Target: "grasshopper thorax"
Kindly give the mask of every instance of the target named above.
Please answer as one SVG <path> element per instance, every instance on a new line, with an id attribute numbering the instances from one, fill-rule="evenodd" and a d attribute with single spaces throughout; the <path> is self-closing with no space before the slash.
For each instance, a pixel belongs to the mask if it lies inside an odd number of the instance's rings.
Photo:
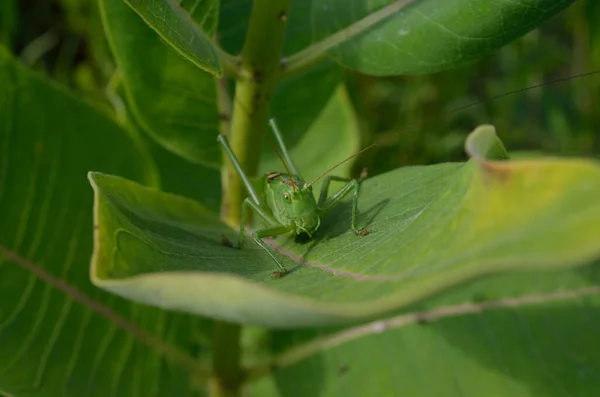
<path id="1" fill-rule="evenodd" d="M 278 172 L 273 172 L 268 174 L 264 177 L 265 185 L 265 200 L 267 205 L 272 212 L 277 221 L 286 226 L 294 226 L 295 234 L 307 233 L 311 238 L 313 233 L 320 227 L 320 218 L 316 201 L 311 188 L 300 176 L 294 174 L 290 175 Z"/>

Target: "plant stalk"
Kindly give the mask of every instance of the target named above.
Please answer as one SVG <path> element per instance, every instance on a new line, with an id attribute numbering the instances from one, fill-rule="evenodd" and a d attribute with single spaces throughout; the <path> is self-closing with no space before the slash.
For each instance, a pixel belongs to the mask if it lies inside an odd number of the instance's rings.
<path id="1" fill-rule="evenodd" d="M 241 55 L 241 63 L 238 70 L 230 129 L 222 132 L 228 133 L 231 146 L 243 169 L 249 177 L 255 177 L 258 170 L 261 146 L 261 129 L 266 127 L 269 114 L 269 104 L 276 86 L 282 74 L 281 56 L 283 47 L 286 23 L 291 0 L 254 0 L 246 38 Z M 217 321 L 214 329 L 212 362 L 213 366 L 213 376 L 210 383 L 210 395 L 214 397 L 231 397 L 239 395 L 243 378 L 240 347 L 241 326 L 227 322 Z M 223 154 L 222 182 L 223 188 L 221 214 L 221 219 L 234 228 L 239 226 L 243 201 L 247 195 L 243 182 L 226 155 Z M 225 87 L 221 85 L 217 87 L 221 98 L 220 107 L 224 114 L 228 113 Z M 227 123 L 221 123 L 222 130 L 227 130 Z"/>
<path id="2" fill-rule="evenodd" d="M 213 345 L 212 352 L 213 374 L 209 386 L 211 397 L 231 397 L 238 396 L 241 386 L 243 378 L 243 370 L 241 364 L 241 355 L 240 344 L 241 326 L 237 324 L 221 321 L 216 321 L 213 333 Z"/>
<path id="3" fill-rule="evenodd" d="M 269 104 L 276 86 L 282 74 L 281 56 L 283 47 L 286 23 L 291 0 L 254 0 L 249 22 L 249 26 L 241 57 L 241 62 L 236 87 L 229 140 L 233 150 L 247 175 L 251 178 L 257 175 L 262 144 L 261 131 L 266 129 L 269 113 Z M 223 193 L 221 217 L 229 226 L 238 227 L 240 222 L 242 202 L 248 194 L 241 179 L 226 156 L 224 155 L 224 167 L 222 171 Z"/>

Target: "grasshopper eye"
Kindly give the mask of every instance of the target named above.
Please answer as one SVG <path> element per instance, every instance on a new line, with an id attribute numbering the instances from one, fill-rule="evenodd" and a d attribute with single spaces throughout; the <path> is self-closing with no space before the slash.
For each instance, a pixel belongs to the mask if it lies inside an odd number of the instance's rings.
<path id="1" fill-rule="evenodd" d="M 286 193 L 283 194 L 284 201 L 285 199 L 287 202 L 291 202 L 291 198 L 290 194 L 286 192 Z"/>

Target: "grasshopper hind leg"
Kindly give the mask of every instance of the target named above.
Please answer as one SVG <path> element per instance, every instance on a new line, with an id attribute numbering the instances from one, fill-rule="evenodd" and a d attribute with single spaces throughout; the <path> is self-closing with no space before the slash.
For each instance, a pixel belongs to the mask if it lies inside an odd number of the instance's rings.
<path id="1" fill-rule="evenodd" d="M 328 212 L 341 202 L 341 200 L 349 194 L 352 193 L 352 204 L 351 227 L 353 231 L 356 235 L 363 236 L 369 234 L 370 230 L 367 228 L 357 228 L 358 200 L 360 189 L 360 184 L 363 180 L 362 176 L 359 180 L 334 176 L 327 176 L 324 180 L 320 193 L 318 203 L 318 208 L 323 214 Z M 331 181 L 347 182 L 340 190 L 330 197 L 327 197 L 329 188 Z"/>

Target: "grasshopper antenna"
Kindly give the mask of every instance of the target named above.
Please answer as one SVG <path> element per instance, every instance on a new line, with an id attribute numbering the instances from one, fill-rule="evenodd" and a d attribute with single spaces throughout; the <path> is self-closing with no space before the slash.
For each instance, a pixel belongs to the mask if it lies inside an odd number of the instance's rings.
<path id="1" fill-rule="evenodd" d="M 311 186 L 319 180 L 341 165 L 350 160 L 380 144 L 402 133 L 434 121 L 440 118 L 460 111 L 466 109 L 486 103 L 490 101 L 538 88 L 548 85 L 573 80 L 580 78 L 586 77 L 600 73 L 600 70 L 599 70 L 556 79 L 531 86 L 511 91 L 490 97 L 490 98 L 473 102 L 451 110 L 446 112 L 441 112 L 421 122 L 413 124 L 397 132 L 369 145 L 357 152 L 336 164 L 311 181 L 307 186 Z"/>
<path id="2" fill-rule="evenodd" d="M 291 183 L 293 191 L 298 189 L 298 188 L 292 176 L 292 174 L 288 165 L 280 151 L 279 151 L 271 138 L 261 127 L 257 126 L 255 122 L 252 122 L 253 126 L 259 130 L 262 136 L 264 136 L 269 144 L 280 160 L 284 167 Z M 247 111 L 247 107 L 238 102 L 239 105 Z"/>

